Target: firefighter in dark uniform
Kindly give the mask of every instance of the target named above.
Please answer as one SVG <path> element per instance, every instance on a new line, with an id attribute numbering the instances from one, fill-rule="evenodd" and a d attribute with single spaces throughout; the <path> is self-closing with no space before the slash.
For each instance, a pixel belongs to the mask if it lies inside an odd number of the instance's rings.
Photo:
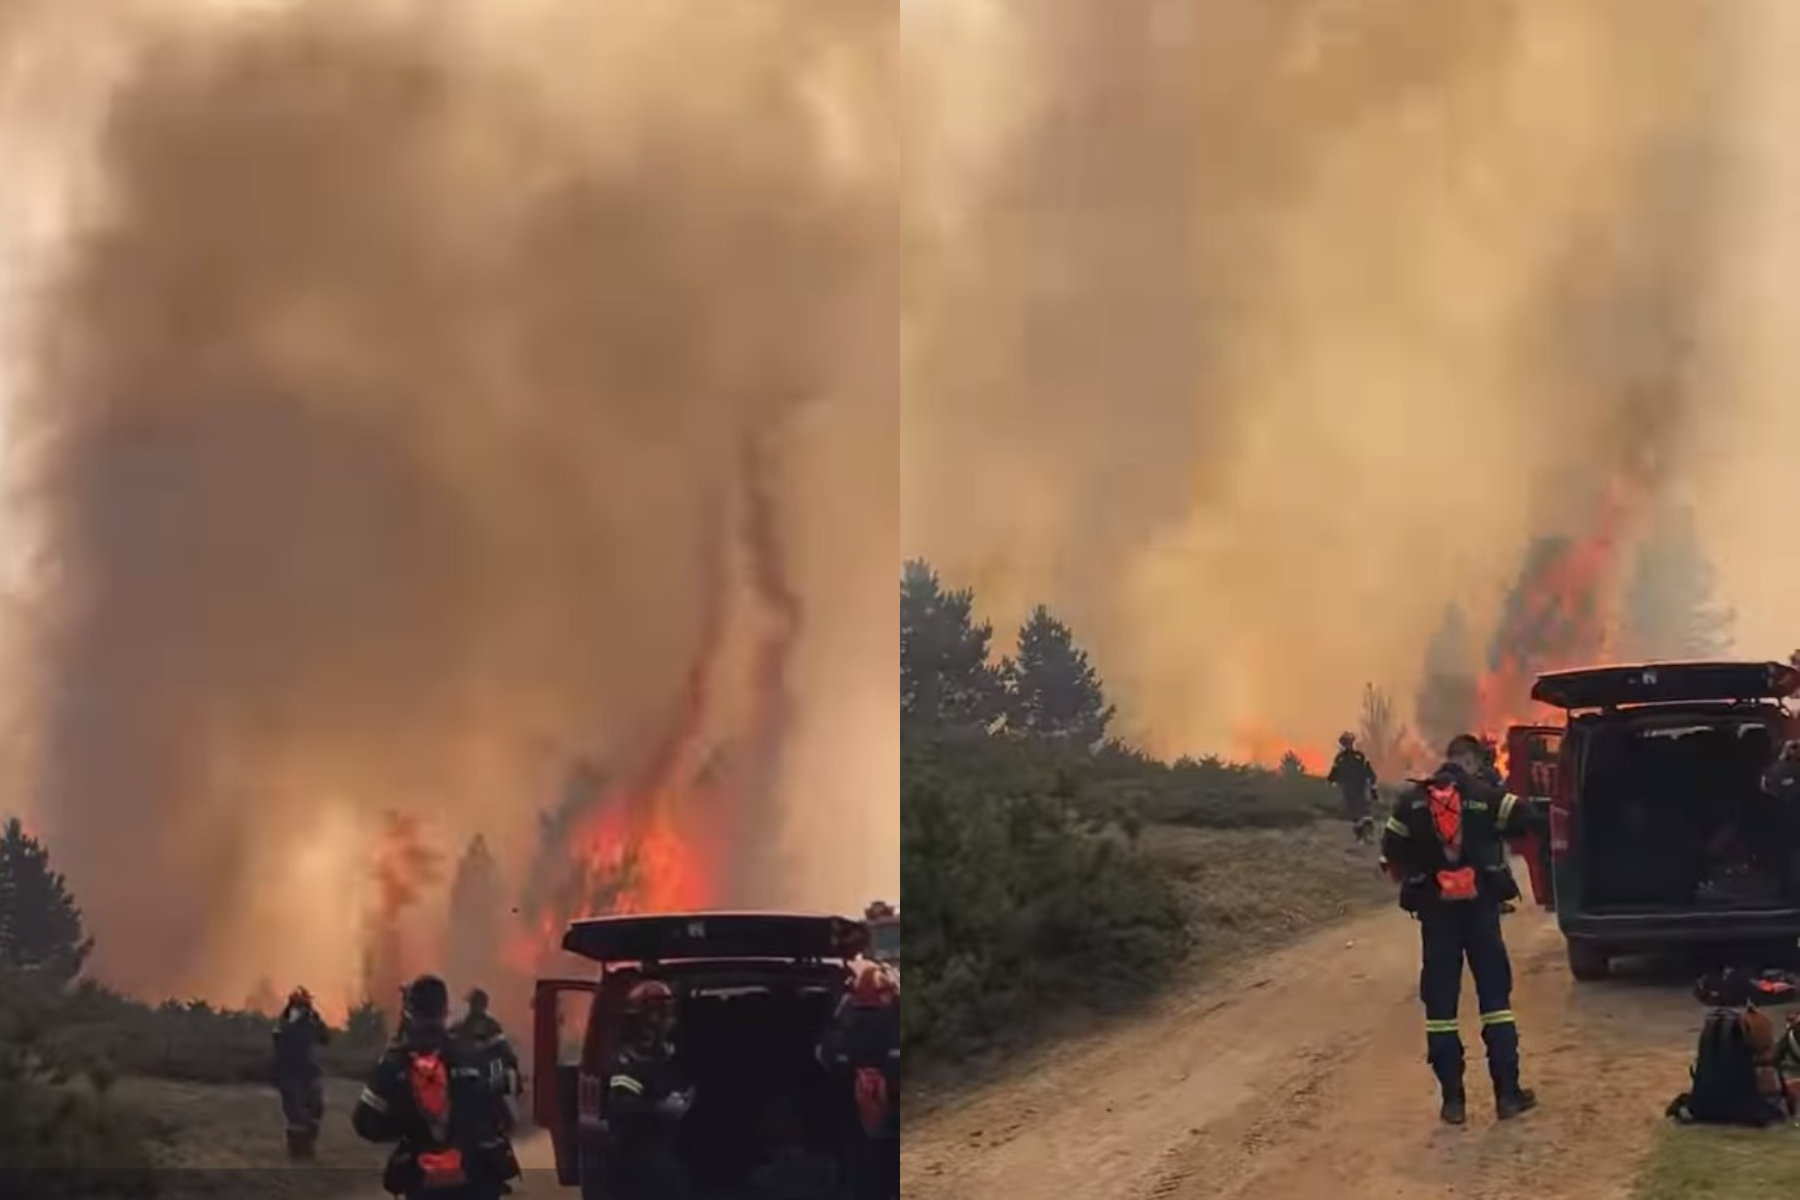
<path id="1" fill-rule="evenodd" d="M 900 1181 L 900 1075 L 901 1047 L 898 982 L 886 965 L 866 960 L 858 964 L 852 982 L 818 1051 L 819 1060 L 838 1082 L 856 1116 L 845 1154 L 851 1200 L 898 1200 Z"/>
<path id="2" fill-rule="evenodd" d="M 1474 979 L 1498 1118 L 1513 1118 L 1537 1105 L 1535 1095 L 1520 1085 L 1517 1026 L 1510 1006 L 1511 970 L 1500 924 L 1500 904 L 1517 898 L 1519 892 L 1502 855 L 1502 836 L 1522 832 L 1531 812 L 1529 805 L 1481 777 L 1483 752 L 1481 740 L 1466 733 L 1451 740 L 1446 761 L 1430 779 L 1417 781 L 1398 799 L 1385 827 L 1382 843 L 1382 865 L 1400 884 L 1400 904 L 1420 921 L 1422 943 L 1421 998 L 1425 1009 L 1428 1060 L 1442 1090 L 1441 1119 L 1456 1126 L 1465 1123 L 1464 1051 L 1456 1017 L 1465 957 Z"/>
<path id="3" fill-rule="evenodd" d="M 1377 779 L 1373 766 L 1356 745 L 1355 734 L 1345 731 L 1338 739 L 1340 747 L 1327 776 L 1327 781 L 1339 788 L 1355 840 L 1366 843 L 1373 835 L 1372 800 L 1376 789 Z"/>
<path id="4" fill-rule="evenodd" d="M 690 1194 L 687 1174 L 677 1151 L 677 1129 L 692 1104 L 694 1090 L 675 1060 L 671 1039 L 676 1018 L 674 993 L 664 982 L 648 979 L 635 984 L 627 994 L 623 1008 L 620 1046 L 603 1065 L 606 1094 L 607 1140 L 602 1169 L 608 1200 L 680 1200 Z"/>
<path id="5" fill-rule="evenodd" d="M 490 998 L 483 988 L 475 988 L 468 994 L 465 1017 L 450 1027 L 449 1035 L 463 1061 L 474 1065 L 481 1070 L 493 1097 L 497 1119 L 509 1137 L 517 1124 L 512 1109 L 512 1098 L 519 1093 L 520 1067 L 517 1055 L 499 1022 L 489 1011 Z"/>
<path id="6" fill-rule="evenodd" d="M 353 1129 L 366 1141 L 395 1145 L 382 1180 L 385 1191 L 408 1200 L 490 1200 L 510 1192 L 509 1181 L 521 1174 L 512 1147 L 497 1122 L 482 1070 L 462 1058 L 446 1030 L 450 997 L 443 980 L 429 975 L 419 977 L 405 989 L 401 1031 L 376 1065 L 352 1115 Z"/>
<path id="7" fill-rule="evenodd" d="M 273 1074 L 285 1117 L 287 1145 L 290 1156 L 296 1159 L 312 1159 L 324 1106 L 322 1074 L 313 1057 L 314 1049 L 329 1042 L 329 1032 L 306 987 L 296 987 L 291 993 L 272 1033 L 274 1061 Z"/>

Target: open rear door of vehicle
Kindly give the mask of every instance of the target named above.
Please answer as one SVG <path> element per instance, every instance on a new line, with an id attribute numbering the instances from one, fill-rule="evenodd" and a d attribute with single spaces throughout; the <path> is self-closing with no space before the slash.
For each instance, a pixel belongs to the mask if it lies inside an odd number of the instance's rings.
<path id="1" fill-rule="evenodd" d="M 597 980 L 546 979 L 536 982 L 533 1000 L 532 1093 L 534 1122 L 550 1134 L 559 1181 L 566 1187 L 578 1182 L 578 1140 L 579 1062 L 587 1027 L 586 1013 L 599 987 Z"/>
<path id="2" fill-rule="evenodd" d="M 1560 755 L 1564 730 L 1561 726 L 1519 725 L 1506 730 L 1507 790 L 1530 804 L 1539 818 L 1529 832 L 1512 840 L 1515 851 L 1526 863 L 1534 900 L 1545 909 L 1554 909 L 1553 863 L 1557 838 L 1554 831 L 1562 829 L 1564 850 L 1567 844 L 1568 812 L 1558 813 Z"/>
<path id="3" fill-rule="evenodd" d="M 563 950 L 602 963 L 641 963 L 702 959 L 762 959 L 827 960 L 851 958 L 868 946 L 866 923 L 838 916 L 717 912 L 707 913 L 593 917 L 572 922 L 562 942 Z"/>

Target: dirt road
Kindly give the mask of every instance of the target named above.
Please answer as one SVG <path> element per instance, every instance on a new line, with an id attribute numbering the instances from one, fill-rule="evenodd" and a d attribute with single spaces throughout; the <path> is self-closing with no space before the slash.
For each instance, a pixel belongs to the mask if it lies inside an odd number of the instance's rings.
<path id="1" fill-rule="evenodd" d="M 1631 1178 L 1668 1101 L 1680 1089 L 1703 1012 L 1682 985 L 1643 980 L 1577 985 L 1568 977 L 1552 917 L 1526 910 L 1507 919 L 1527 1081 L 1540 1095 L 1541 1109 L 1503 1127 L 1493 1121 L 1471 991 L 1460 1009 L 1470 1057 L 1471 1125 L 1459 1130 L 1439 1126 L 1417 998 L 1418 926 L 1391 908 L 1329 929 L 1169 1002 L 1144 1019 L 1058 1049 L 1016 1078 L 988 1087 L 909 1125 L 905 1138 L 905 1200 L 980 1200 L 996 1196 L 1056 1196 L 1084 1200 L 1314 1200 L 1321 1196 L 1418 1200 L 1605 1200 L 1629 1196 Z"/>

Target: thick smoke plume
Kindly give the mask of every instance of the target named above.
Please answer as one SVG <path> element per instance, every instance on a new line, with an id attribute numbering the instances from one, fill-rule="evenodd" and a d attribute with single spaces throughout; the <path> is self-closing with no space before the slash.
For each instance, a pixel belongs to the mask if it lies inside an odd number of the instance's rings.
<path id="1" fill-rule="evenodd" d="M 891 178 L 879 104 L 893 20 L 876 5 L 767 0 L 726 17 L 702 3 L 344 4 L 322 1 L 126 21 L 106 25 L 133 50 L 115 62 L 91 163 L 75 149 L 60 244 L 30 308 L 29 375 L 12 415 L 41 559 L 31 577 L 37 811 L 100 937 L 100 973 L 127 988 L 243 994 L 262 971 L 353 976 L 380 812 L 415 813 L 444 847 L 482 831 L 515 881 L 536 849 L 537 804 L 579 755 L 636 771 L 695 662 L 713 588 L 753 591 L 754 580 L 709 576 L 719 497 L 766 489 L 807 611 L 790 658 L 799 712 L 762 736 L 787 742 L 800 766 L 768 789 L 756 834 L 792 869 L 736 879 L 733 892 L 763 903 L 848 907 L 896 877 L 894 754 L 861 717 L 882 700 L 892 656 L 845 662 L 835 649 L 889 632 L 892 547 L 861 529 L 892 528 L 893 322 Z M 752 439 L 778 447 L 779 477 L 749 480 L 742 448 Z M 744 710 L 780 708 L 738 673 L 721 684 Z M 845 834 L 834 779 L 860 817 Z"/>
<path id="2" fill-rule="evenodd" d="M 1778 357 L 1772 313 L 1748 317 L 1747 296 L 1794 313 L 1792 278 L 1756 261 L 1794 201 L 1794 157 L 1774 131 L 1797 107 L 1778 65 L 1797 23 L 1770 2 L 1714 10 L 1677 2 L 1553 4 L 1382 0 L 1000 0 L 982 7 L 921 0 L 909 8 L 909 71 L 933 100 L 920 108 L 913 156 L 933 180 L 911 196 L 905 228 L 920 265 L 908 276 L 903 531 L 906 548 L 977 591 L 1003 628 L 1038 601 L 1054 604 L 1093 647 L 1132 734 L 1167 754 L 1240 743 L 1321 744 L 1352 722 L 1365 680 L 1414 696 L 1429 640 L 1448 602 L 1464 606 L 1475 646 L 1494 648 L 1497 672 L 1606 651 L 1619 620 L 1619 594 L 1650 512 L 1671 497 L 1694 505 L 1725 590 L 1794 598 L 1800 573 L 1753 577 L 1755 538 L 1769 537 L 1780 484 L 1746 482 L 1731 466 L 1770 418 Z M 1577 646 L 1516 644 L 1544 623 L 1501 627 L 1503 603 L 1529 556 L 1527 588 L 1588 572 L 1591 595 L 1522 598 L 1513 610 L 1559 619 L 1599 606 Z M 1563 539 L 1566 561 L 1538 562 L 1537 538 Z"/>

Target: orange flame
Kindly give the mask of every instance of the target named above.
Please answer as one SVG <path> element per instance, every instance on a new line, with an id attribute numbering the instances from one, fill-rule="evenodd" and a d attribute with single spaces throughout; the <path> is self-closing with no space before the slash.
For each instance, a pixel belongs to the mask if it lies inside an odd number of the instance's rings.
<path id="1" fill-rule="evenodd" d="M 800 625 L 800 603 L 789 587 L 771 497 L 762 486 L 761 464 L 752 452 L 745 471 L 747 510 L 741 537 L 750 559 L 750 585 L 773 619 L 760 636 L 751 665 L 754 709 L 745 723 L 742 743 L 721 748 L 706 744 L 718 674 L 723 667 L 728 591 L 726 540 L 716 532 L 702 542 L 702 612 L 696 648 L 663 731 L 637 770 L 621 781 L 605 781 L 595 771 L 544 824 L 545 834 L 516 932 L 504 952 L 507 963 L 521 973 L 539 973 L 558 959 L 561 936 L 569 920 L 590 914 L 682 911 L 716 907 L 733 891 L 730 873 L 759 852 L 747 839 L 759 800 L 769 794 L 787 721 L 786 676 Z"/>
<path id="2" fill-rule="evenodd" d="M 1297 745 L 1286 742 L 1270 729 L 1256 722 L 1241 722 L 1234 732 L 1232 740 L 1232 759 L 1237 762 L 1273 770 L 1279 768 L 1286 755 L 1293 754 L 1308 774 L 1322 776 L 1328 772 L 1333 754 L 1316 746 Z"/>
<path id="3" fill-rule="evenodd" d="M 1605 663 L 1613 655 L 1616 641 L 1621 561 L 1635 505 L 1632 494 L 1617 488 L 1604 498 L 1591 534 L 1538 545 L 1516 585 L 1492 642 L 1490 669 L 1477 682 L 1478 731 L 1503 742 L 1507 725 L 1560 723 L 1561 711 L 1530 700 L 1530 688 L 1541 672 Z"/>

